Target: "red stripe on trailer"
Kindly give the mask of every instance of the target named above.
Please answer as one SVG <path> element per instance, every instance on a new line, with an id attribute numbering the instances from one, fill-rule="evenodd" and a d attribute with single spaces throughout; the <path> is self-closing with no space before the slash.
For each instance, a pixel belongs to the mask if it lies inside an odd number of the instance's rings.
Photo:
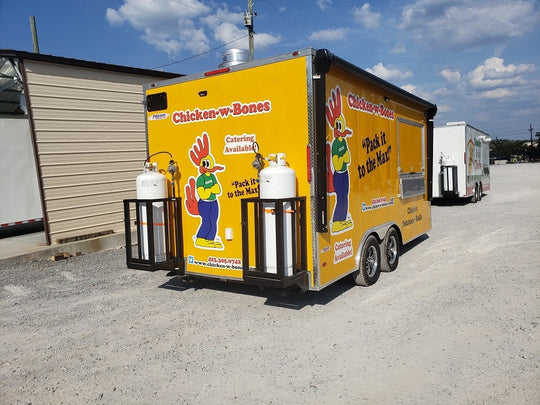
<path id="1" fill-rule="evenodd" d="M 15 226 L 29 223 L 34 223 L 39 221 L 43 221 L 43 218 L 35 218 L 37 219 L 33 219 L 21 221 L 17 221 L 8 223 L 0 224 L 0 228 L 1 227 Z"/>

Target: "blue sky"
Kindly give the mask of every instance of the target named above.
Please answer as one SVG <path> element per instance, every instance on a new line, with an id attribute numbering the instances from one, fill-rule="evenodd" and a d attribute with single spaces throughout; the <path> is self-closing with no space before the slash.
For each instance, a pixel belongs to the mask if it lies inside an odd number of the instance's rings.
<path id="1" fill-rule="evenodd" d="M 439 106 L 435 122 L 438 127 L 449 121 L 465 121 L 495 137 L 510 139 L 530 139 L 529 124 L 540 133 L 540 6 L 538 0 L 381 0 L 371 2 L 347 0 L 254 0 L 255 20 L 255 58 L 262 58 L 307 47 L 327 48 L 340 57 Z M 187 74 L 213 69 L 220 63 L 222 52 L 229 48 L 247 48 L 247 32 L 243 26 L 243 13 L 247 8 L 247 0 L 216 1 L 194 0 L 0 0 L 0 49 L 33 50 L 29 19 L 31 15 L 36 17 L 40 53 L 142 68 L 152 68 Z"/>

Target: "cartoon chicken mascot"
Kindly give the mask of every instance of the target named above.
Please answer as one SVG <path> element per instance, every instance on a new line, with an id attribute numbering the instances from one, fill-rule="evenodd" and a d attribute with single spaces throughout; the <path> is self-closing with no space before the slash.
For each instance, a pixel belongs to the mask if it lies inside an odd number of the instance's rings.
<path id="1" fill-rule="evenodd" d="M 214 158 L 210 153 L 210 146 L 207 132 L 198 137 L 190 150 L 189 155 L 192 162 L 198 169 L 200 174 L 197 178 L 190 177 L 185 188 L 186 197 L 185 202 L 186 208 L 189 214 L 193 216 L 200 216 L 201 222 L 196 235 L 195 242 L 195 246 L 207 249 L 223 249 L 223 245 L 218 237 L 216 238 L 220 208 L 219 207 L 218 197 L 221 193 L 221 187 L 214 173 L 218 171 L 223 171 L 226 167 L 215 164 Z"/>
<path id="2" fill-rule="evenodd" d="M 327 120 L 332 130 L 333 137 L 331 144 L 327 144 L 327 158 L 332 161 L 333 172 L 328 174 L 328 193 L 335 193 L 336 197 L 331 227 L 331 231 L 333 234 L 342 232 L 352 227 L 353 223 L 348 213 L 349 199 L 349 177 L 348 166 L 350 162 L 350 156 L 347 142 L 345 138 L 352 135 L 352 130 L 346 126 L 345 118 L 342 111 L 341 91 L 339 85 L 332 91 L 326 107 L 326 112 Z"/>

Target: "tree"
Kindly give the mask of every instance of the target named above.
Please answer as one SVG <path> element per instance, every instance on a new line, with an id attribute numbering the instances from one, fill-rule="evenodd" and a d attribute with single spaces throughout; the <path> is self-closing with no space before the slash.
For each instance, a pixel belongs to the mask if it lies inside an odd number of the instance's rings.
<path id="1" fill-rule="evenodd" d="M 523 156 L 528 156 L 527 152 L 526 141 L 522 140 L 510 140 L 495 138 L 490 145 L 490 156 L 493 158 L 510 160 L 512 155 Z"/>

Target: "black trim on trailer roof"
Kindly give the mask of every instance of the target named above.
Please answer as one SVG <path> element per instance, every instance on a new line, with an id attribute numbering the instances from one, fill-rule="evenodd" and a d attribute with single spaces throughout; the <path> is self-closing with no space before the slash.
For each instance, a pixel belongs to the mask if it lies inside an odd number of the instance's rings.
<path id="1" fill-rule="evenodd" d="M 82 60 L 35 53 L 23 51 L 0 49 L 0 57 L 12 57 L 21 59 L 32 60 L 51 63 L 94 69 L 132 74 L 136 75 L 160 77 L 166 79 L 180 77 L 185 75 L 180 74 L 155 70 L 130 67 L 118 65 L 96 62 Z"/>
<path id="2" fill-rule="evenodd" d="M 426 111 L 426 115 L 428 119 L 432 119 L 435 115 L 437 111 L 437 106 L 382 79 L 360 68 L 333 54 L 327 49 L 320 49 L 316 51 L 314 62 L 317 73 L 328 73 L 332 65 L 333 65 L 355 75 L 360 75 L 366 80 L 389 91 L 389 93 L 398 95 L 410 101 L 425 107 Z"/>

